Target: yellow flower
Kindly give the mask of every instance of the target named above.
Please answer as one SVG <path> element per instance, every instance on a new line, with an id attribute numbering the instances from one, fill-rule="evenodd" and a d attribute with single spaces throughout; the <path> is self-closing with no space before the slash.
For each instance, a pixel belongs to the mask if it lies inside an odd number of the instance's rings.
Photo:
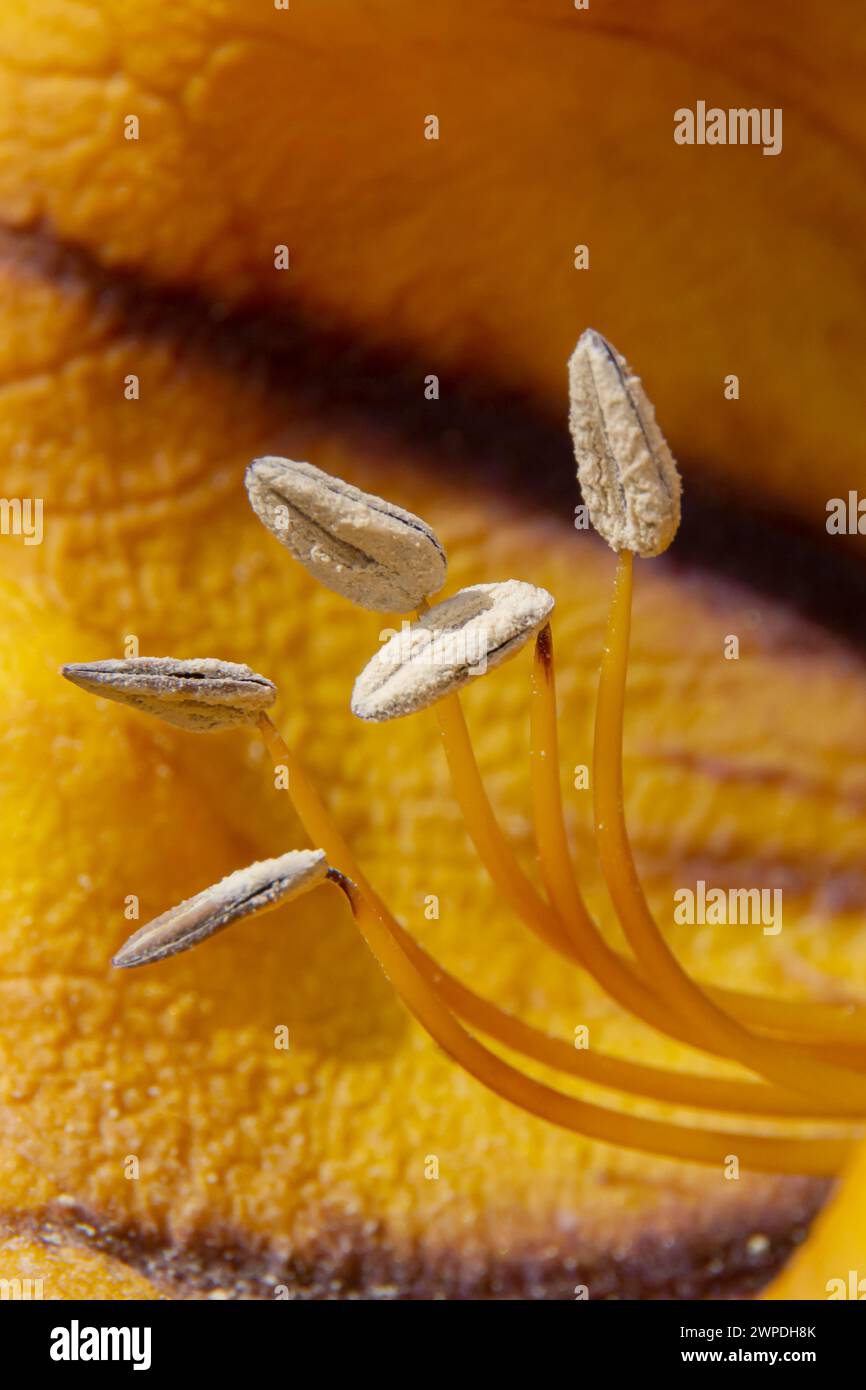
<path id="1" fill-rule="evenodd" d="M 241 0 L 182 13 L 145 1 L 104 29 L 96 7 L 58 16 L 50 34 L 20 7 L 0 18 L 4 103 L 0 166 L 1 267 L 0 434 L 6 495 L 44 499 L 44 544 L 1 536 L 0 834 L 0 1198 L 11 1232 L 1 1247 L 3 1275 L 45 1270 L 46 1296 L 187 1294 L 202 1286 L 264 1296 L 280 1281 L 317 1291 L 555 1294 L 748 1289 L 776 1264 L 824 1189 L 806 1181 L 720 1175 L 584 1142 L 523 1116 L 458 1072 L 403 1013 L 338 903 L 317 894 L 148 972 L 112 973 L 109 958 L 134 927 L 239 865 L 304 841 L 255 739 L 229 731 L 202 741 L 82 696 L 56 676 L 63 661 L 193 651 L 249 664 L 278 683 L 281 721 L 312 767 L 360 861 L 413 935 L 482 993 L 565 1039 L 585 1025 L 604 1049 L 659 1065 L 710 1069 L 712 1064 L 637 1025 L 520 929 L 488 885 L 460 825 L 429 716 L 366 728 L 349 714 L 350 687 L 385 624 L 323 591 L 263 537 L 242 493 L 243 465 L 268 453 L 305 458 L 428 519 L 450 551 L 449 590 L 515 573 L 555 594 L 567 809 L 595 908 L 611 923 L 590 859 L 588 792 L 572 786 L 590 757 L 590 720 L 611 556 L 573 530 L 571 494 L 543 506 L 551 476 L 570 476 L 561 366 L 580 326 L 595 322 L 638 362 L 687 476 L 730 484 L 822 526 L 825 499 L 850 487 L 860 386 L 860 189 L 856 182 L 856 78 L 834 73 L 832 120 L 819 95 L 831 85 L 817 52 L 782 61 L 804 31 L 792 17 L 734 15 L 727 52 L 685 4 L 652 22 L 639 4 L 621 7 L 620 31 L 581 15 L 536 31 L 539 101 L 515 103 L 512 76 L 529 21 L 504 7 L 494 34 L 446 7 L 430 23 L 467 25 L 465 44 L 416 46 L 430 90 L 450 92 L 439 142 L 424 147 L 418 77 L 393 60 L 420 22 L 392 7 L 375 30 L 349 4 L 246 23 Z M 653 905 L 665 922 L 681 883 L 786 882 L 782 939 L 674 929 L 678 954 L 700 977 L 775 994 L 851 996 L 863 974 L 862 667 L 848 651 L 757 591 L 663 561 L 640 577 L 627 727 L 628 814 Z M 684 77 L 718 69 L 732 93 L 749 86 L 750 23 L 779 55 L 787 139 L 799 141 L 800 164 L 732 149 L 710 163 L 662 135 Z M 492 796 L 530 871 L 525 659 L 469 691 L 466 706 Z M 361 365 L 339 355 L 341 337 L 391 346 L 389 364 Z M 822 219 L 802 217 L 807 164 L 822 188 Z M 269 307 L 228 321 L 210 308 L 254 298 Z M 477 86 L 477 41 L 490 45 L 490 82 Z M 50 1260 L 44 1238 L 59 1230 L 74 1253 Z M 591 272 L 573 270 L 574 242 L 590 243 Z M 453 400 L 461 379 L 482 394 L 472 409 Z M 321 140 L 295 137 L 313 107 Z M 398 210 L 386 219 L 376 192 L 394 188 Z M 723 399 L 726 374 L 740 376 L 740 400 Z M 274 247 L 291 249 L 290 271 L 274 271 Z M 140 117 L 141 139 L 122 139 L 128 114 Z M 440 377 L 440 401 L 423 399 L 427 375 Z M 723 659 L 728 635 L 739 636 L 740 660 Z M 512 460 L 508 487 L 489 466 Z M 800 349 L 802 322 L 819 325 Z"/>

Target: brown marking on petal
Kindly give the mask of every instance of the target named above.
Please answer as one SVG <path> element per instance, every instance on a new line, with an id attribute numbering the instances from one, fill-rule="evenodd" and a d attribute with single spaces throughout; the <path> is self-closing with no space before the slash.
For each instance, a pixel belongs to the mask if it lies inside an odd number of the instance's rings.
<path id="1" fill-rule="evenodd" d="M 234 1226 L 205 1226 L 177 1244 L 132 1222 L 114 1223 L 104 1214 L 67 1200 L 23 1213 L 0 1213 L 0 1232 L 27 1232 L 49 1242 L 58 1236 L 113 1256 L 147 1277 L 171 1299 L 197 1299 L 216 1292 L 231 1299 L 273 1299 L 277 1285 L 286 1285 L 292 1298 L 308 1301 L 354 1298 L 373 1300 L 574 1300 L 576 1285 L 586 1284 L 592 1300 L 745 1298 L 755 1294 L 777 1273 L 806 1232 L 830 1185 L 816 1180 L 769 1180 L 773 1200 L 749 1200 L 740 1208 L 726 1211 L 709 1206 L 695 1222 L 675 1206 L 641 1227 L 624 1218 L 615 1244 L 597 1245 L 590 1217 L 581 1226 L 553 1227 L 482 1254 L 454 1243 L 438 1246 L 429 1237 L 405 1245 L 380 1227 L 325 1213 L 314 1234 L 287 1255 L 268 1250 Z"/>

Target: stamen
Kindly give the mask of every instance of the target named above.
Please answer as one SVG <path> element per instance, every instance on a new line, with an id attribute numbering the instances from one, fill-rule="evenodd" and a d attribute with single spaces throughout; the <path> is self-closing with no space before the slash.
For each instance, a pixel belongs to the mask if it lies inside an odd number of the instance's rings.
<path id="1" fill-rule="evenodd" d="M 259 711 L 272 706 L 278 694 L 275 685 L 245 665 L 209 658 L 180 660 L 166 657 L 140 657 L 71 664 L 61 667 L 61 675 L 88 693 L 123 703 L 182 728 L 199 732 L 209 732 L 254 720 Z"/>
<path id="2" fill-rule="evenodd" d="M 571 945 L 558 918 L 523 873 L 493 814 L 481 779 L 458 696 L 450 695 L 436 704 L 435 711 L 456 797 L 470 837 L 489 876 L 505 900 L 544 942 L 567 957 L 577 959 L 577 953 Z"/>
<path id="3" fill-rule="evenodd" d="M 554 599 L 545 589 L 520 581 L 472 585 L 432 607 L 425 605 L 424 610 L 410 626 L 394 634 L 374 655 L 355 681 L 351 702 L 352 712 L 364 720 L 382 722 L 412 714 L 429 706 L 512 657 L 526 644 L 554 607 Z"/>
<path id="4" fill-rule="evenodd" d="M 845 1142 L 833 1139 L 805 1140 L 690 1128 L 615 1112 L 562 1093 L 519 1072 L 486 1048 L 464 1029 L 423 980 L 392 935 L 374 903 L 352 883 L 345 879 L 340 885 L 345 892 L 362 935 L 407 1008 L 444 1051 L 487 1088 L 526 1111 L 560 1127 L 594 1139 L 627 1148 L 709 1164 L 721 1168 L 732 1151 L 736 1152 L 742 1165 L 758 1171 L 819 1174 L 835 1173 L 849 1149 Z"/>
<path id="5" fill-rule="evenodd" d="M 346 894 L 360 930 L 405 1004 L 434 1040 L 481 1084 L 529 1113 L 601 1142 L 721 1166 L 733 1150 L 748 1168 L 783 1173 L 834 1174 L 851 1148 L 844 1138 L 721 1131 L 625 1114 L 575 1098 L 528 1076 L 479 1042 L 459 1018 L 510 1050 L 576 1079 L 657 1102 L 778 1119 L 852 1121 L 866 1110 L 866 1078 L 831 1061 L 866 1043 L 866 1012 L 788 1003 L 718 988 L 702 990 L 680 966 L 652 918 L 633 863 L 622 807 L 622 726 L 632 580 L 632 553 L 657 554 L 672 540 L 679 518 L 679 475 L 639 382 L 619 355 L 595 333 L 586 333 L 572 360 L 572 420 L 581 479 L 595 525 L 620 554 L 597 706 L 594 788 L 598 848 L 608 889 L 641 969 L 609 946 L 584 904 L 569 852 L 560 782 L 552 637 L 547 619 L 554 600 L 545 590 L 518 581 L 472 586 L 430 609 L 426 598 L 445 580 L 445 551 L 421 519 L 307 465 L 268 457 L 248 469 L 250 499 L 261 520 L 322 581 L 364 607 L 390 611 L 424 610 L 409 630 L 408 653 L 380 650 L 356 682 L 353 710 L 373 721 L 403 716 L 438 700 L 437 716 L 455 791 L 471 838 L 502 898 L 549 947 L 587 969 L 612 997 L 649 1025 L 695 1048 L 737 1061 L 771 1083 L 679 1073 L 572 1046 L 509 1014 L 443 970 L 399 924 L 369 884 L 307 774 L 264 711 L 277 695 L 271 682 L 231 663 L 146 659 L 65 668 L 63 673 L 83 687 L 193 729 L 255 721 L 273 757 L 289 766 L 289 791 L 309 837 L 324 849 L 298 852 L 242 870 L 140 929 L 120 950 L 115 965 L 141 964 L 186 949 L 236 919 L 267 908 L 328 877 Z M 516 652 L 536 632 L 531 707 L 533 817 L 547 902 L 524 872 L 488 801 L 456 689 Z M 749 1031 L 742 1017 L 768 1032 L 810 1039 L 825 1055 Z"/>
<path id="6" fill-rule="evenodd" d="M 187 950 L 239 920 L 261 914 L 295 898 L 323 881 L 328 870 L 322 850 L 295 850 L 278 857 L 254 863 L 232 873 L 144 925 L 127 939 L 111 961 L 116 968 L 129 968 L 152 963 Z"/>
<path id="7" fill-rule="evenodd" d="M 599 984 L 621 1004 L 653 1026 L 687 1041 L 681 1031 L 672 1030 L 669 1009 L 662 1007 L 629 960 L 617 954 L 607 943 L 584 905 L 575 877 L 564 824 L 560 781 L 553 639 L 548 627 L 538 635 L 532 668 L 531 729 L 532 804 L 537 847 L 546 889 L 583 965 L 592 972 Z M 727 1008 L 742 1022 L 806 1043 L 830 1045 L 840 1042 L 854 1044 L 866 1042 L 866 1011 L 846 1006 L 774 999 L 701 983 L 701 988 L 719 1005 Z"/>
<path id="8" fill-rule="evenodd" d="M 569 362 L 570 420 L 580 483 L 593 526 L 614 550 L 628 549 L 643 556 L 658 555 L 670 544 L 679 525 L 681 484 L 677 467 L 656 420 L 654 409 L 639 380 L 625 359 L 596 330 L 588 329 L 582 335 Z"/>
<path id="9" fill-rule="evenodd" d="M 866 1099 L 866 1080 L 856 1072 L 828 1064 L 802 1050 L 752 1033 L 712 1002 L 680 965 L 654 921 L 637 875 L 624 822 L 621 753 L 623 710 L 629 635 L 633 556 L 625 550 L 618 557 L 616 579 L 602 661 L 597 708 L 594 765 L 594 798 L 597 844 L 602 868 L 618 917 L 638 959 L 658 993 L 703 1046 L 726 1055 L 792 1091 L 819 1098 L 833 1095 L 862 1114 Z"/>
<path id="10" fill-rule="evenodd" d="M 438 1044 L 483 1085 L 530 1112 L 568 1129 L 617 1145 L 720 1166 L 733 1150 L 745 1165 L 761 1171 L 819 1173 L 835 1172 L 848 1151 L 844 1141 L 833 1139 L 796 1139 L 679 1127 L 674 1124 L 624 1115 L 573 1098 L 529 1078 L 504 1062 L 465 1031 L 418 968 L 418 957 L 425 955 L 417 945 L 411 959 L 401 942 L 404 934 L 370 886 L 309 777 L 268 716 L 263 714 L 258 724 L 271 756 L 288 767 L 290 795 L 307 834 L 324 848 L 330 863 L 355 882 L 342 882 L 363 936 L 407 1007 Z M 492 1007 L 473 996 L 473 1006 Z"/>
<path id="11" fill-rule="evenodd" d="M 843 1112 L 833 1103 L 808 1102 L 759 1082 L 735 1081 L 693 1073 L 683 1073 L 632 1062 L 592 1049 L 576 1049 L 573 1045 L 537 1029 L 475 993 L 441 967 L 393 918 L 389 918 L 390 928 L 421 975 L 451 1009 L 467 1023 L 516 1052 L 559 1071 L 604 1088 L 623 1091 L 648 1100 L 685 1106 L 693 1109 L 790 1118 L 839 1118 Z"/>
<path id="12" fill-rule="evenodd" d="M 530 753 L 532 806 L 540 868 L 547 895 L 563 922 L 590 926 L 590 919 L 575 877 L 563 818 L 558 749 L 553 642 L 550 624 L 545 624 L 536 638 L 532 671 L 531 728 Z M 580 932 L 575 932 L 571 939 L 584 964 Z"/>
<path id="13" fill-rule="evenodd" d="M 578 960 L 614 998 L 651 1026 L 693 1047 L 697 1046 L 692 1029 L 677 1026 L 668 1006 L 657 999 L 631 967 L 608 946 L 580 900 L 579 912 L 572 917 L 567 896 L 561 900 L 562 918 L 552 912 L 525 876 L 497 822 L 481 779 L 458 696 L 439 701 L 436 710 L 454 788 L 471 839 L 494 884 L 518 916 L 547 944 L 571 960 Z M 548 668 L 537 674 L 532 708 L 535 732 L 533 743 L 534 804 L 544 806 L 544 814 L 561 822 L 553 837 L 560 847 L 567 842 L 561 820 L 561 797 L 558 778 L 552 639 L 543 632 L 538 644 L 548 655 L 536 659 Z M 762 1088 L 767 1112 L 795 1115 L 822 1113 L 847 1116 L 863 1112 L 835 1098 L 804 1101 L 789 1089 Z M 749 1083 L 733 1083 L 745 1087 L 739 1095 L 745 1110 L 751 1110 L 754 1099 Z M 552 748 L 542 740 L 541 727 L 553 741 Z M 551 863 L 555 853 L 545 844 L 545 858 Z"/>
<path id="14" fill-rule="evenodd" d="M 408 612 L 444 585 L 447 569 L 445 552 L 432 529 L 422 519 L 372 494 L 366 493 L 310 464 L 271 456 L 254 460 L 247 470 L 245 481 L 251 505 L 262 524 L 324 585 L 364 608 L 382 612 Z"/>

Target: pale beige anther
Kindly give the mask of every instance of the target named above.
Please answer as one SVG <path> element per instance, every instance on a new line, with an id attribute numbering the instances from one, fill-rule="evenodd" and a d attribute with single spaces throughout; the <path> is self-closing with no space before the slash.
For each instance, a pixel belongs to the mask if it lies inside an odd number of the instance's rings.
<path id="1" fill-rule="evenodd" d="M 254 721 L 260 713 L 272 705 L 277 697 L 277 689 L 274 684 L 245 665 L 208 658 L 140 657 L 64 665 L 60 673 L 71 682 L 89 693 L 125 704 L 187 730 L 206 732 Z"/>
<path id="2" fill-rule="evenodd" d="M 446 553 L 431 528 L 418 517 L 374 495 L 365 492 L 307 463 L 275 457 L 256 459 L 247 469 L 245 481 L 252 508 L 265 526 L 319 582 L 367 610 L 404 613 L 413 610 L 444 585 L 447 569 Z"/>
<path id="3" fill-rule="evenodd" d="M 220 881 L 165 912 L 135 932 L 124 944 L 113 958 L 113 966 L 126 968 L 147 964 L 187 950 L 238 920 L 258 914 L 284 903 L 314 888 L 327 877 L 328 869 L 324 850 L 293 850 L 275 858 L 257 862 L 231 873 Z"/>
<path id="4" fill-rule="evenodd" d="M 379 722 L 401 717 L 427 707 L 513 656 L 547 620 L 555 601 L 546 590 L 521 581 L 509 581 L 471 586 L 429 609 L 418 620 L 394 635 L 373 657 L 356 680 L 351 701 L 352 712 L 364 720 Z"/>
<path id="5" fill-rule="evenodd" d="M 660 554 L 670 545 L 679 526 L 681 482 L 674 458 L 656 422 L 654 409 L 626 360 L 596 330 L 588 329 L 582 335 L 569 362 L 570 398 L 570 423 L 578 469 L 578 477 L 592 525 L 615 551 L 628 550 L 644 558 Z"/>

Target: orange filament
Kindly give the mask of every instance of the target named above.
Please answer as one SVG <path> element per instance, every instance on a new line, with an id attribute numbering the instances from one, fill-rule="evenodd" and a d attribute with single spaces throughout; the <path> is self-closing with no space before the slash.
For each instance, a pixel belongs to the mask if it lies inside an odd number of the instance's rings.
<path id="1" fill-rule="evenodd" d="M 560 778 L 552 636 L 548 627 L 544 628 L 536 644 L 532 676 L 531 723 L 531 790 L 536 843 L 546 888 L 570 940 L 572 958 L 579 960 L 613 999 L 649 1025 L 694 1047 L 693 1035 L 670 1018 L 670 1011 L 636 973 L 630 962 L 620 957 L 606 942 L 586 908 L 574 876 L 564 823 Z M 484 808 L 461 806 L 470 829 L 482 815 L 492 820 L 495 816 L 478 777 Z M 464 726 L 465 743 L 455 746 L 452 757 L 475 758 Z"/>
<path id="2" fill-rule="evenodd" d="M 619 955 L 608 946 L 586 909 L 574 877 L 563 818 L 559 765 L 555 683 L 552 637 L 548 626 L 539 634 L 533 660 L 531 714 L 531 756 L 533 816 L 542 875 L 551 900 L 570 935 L 575 951 L 607 991 L 648 1022 L 670 1032 L 670 1022 L 665 1023 L 667 1009 L 660 1014 L 653 995 L 629 961 Z M 866 1043 L 866 1011 L 849 1006 L 771 999 L 725 988 L 701 985 L 714 1002 L 728 1008 L 741 1021 L 767 1031 L 825 1045 Z"/>
<path id="3" fill-rule="evenodd" d="M 593 933 L 595 927 L 581 895 L 573 868 L 564 821 L 560 780 L 559 750 L 552 635 L 550 625 L 546 624 L 536 638 L 532 669 L 531 730 L 531 793 L 536 841 L 543 882 L 550 902 L 569 931 L 576 953 L 583 959 L 585 953 L 584 933 Z"/>
<path id="4" fill-rule="evenodd" d="M 671 1071 L 610 1056 L 600 1051 L 578 1049 L 525 1023 L 469 989 L 431 958 L 399 924 L 392 920 L 392 930 L 417 970 L 450 1008 L 469 1024 L 514 1051 L 587 1082 L 652 1100 L 701 1110 L 730 1111 L 774 1117 L 799 1118 L 839 1115 L 839 1106 L 804 1101 L 759 1083 L 732 1081 L 721 1078 Z"/>
<path id="5" fill-rule="evenodd" d="M 701 1046 L 728 1056 L 789 1090 L 820 1098 L 832 1097 L 861 1114 L 866 1100 L 866 1080 L 855 1071 L 831 1065 L 802 1050 L 750 1032 L 711 1000 L 680 965 L 654 921 L 638 879 L 624 822 L 621 749 L 632 583 L 632 555 L 625 551 L 618 556 L 617 572 L 601 668 L 597 708 L 594 759 L 594 800 L 597 846 L 604 876 L 621 924 L 639 962 L 656 991 Z"/>
<path id="6" fill-rule="evenodd" d="M 615 999 L 652 1026 L 694 1046 L 695 1040 L 686 1027 L 677 1028 L 664 1004 L 648 989 L 630 961 L 620 956 L 608 945 L 586 908 L 574 876 L 564 820 L 559 769 L 559 756 L 552 634 L 548 625 L 539 634 L 535 649 L 532 673 L 531 727 L 531 785 L 534 827 L 542 874 L 550 896 L 582 960 L 598 982 Z M 852 1113 L 832 1100 L 821 1102 L 819 1113 L 814 1110 L 815 1101 L 806 1102 L 784 1090 L 731 1082 L 729 1093 L 735 1110 L 738 1087 L 746 1111 L 762 1097 L 765 1113 L 794 1115 Z"/>
<path id="7" fill-rule="evenodd" d="M 453 695 L 437 705 L 438 721 L 456 795 L 471 838 L 493 882 L 518 915 L 545 941 L 570 959 L 580 961 L 618 1002 L 655 1028 L 691 1046 L 697 1046 L 692 1030 L 672 1019 L 670 1009 L 647 988 L 632 966 L 609 947 L 587 912 L 571 873 L 561 807 L 551 642 L 547 633 L 548 670 L 535 675 L 533 705 L 533 804 L 544 845 L 542 868 L 563 921 L 558 924 L 517 863 L 510 845 L 501 832 L 485 792 L 458 697 Z M 862 1109 L 834 1096 L 804 1100 L 790 1089 L 729 1082 L 725 1086 L 723 1107 L 750 1113 L 801 1116 L 862 1114 Z M 655 1099 L 671 1094 L 673 1073 L 651 1078 L 620 1075 L 618 1089 L 633 1090 L 635 1082 L 652 1084 Z M 456 1009 L 463 1018 L 529 1056 L 525 1038 L 515 1042 L 480 1022 L 477 1009 L 495 1007 L 473 997 L 474 1018 L 463 1008 Z M 598 1077 L 615 1075 L 618 1059 L 594 1057 L 592 1069 Z M 539 1033 L 534 1041 L 551 1042 Z M 649 1094 L 643 1083 L 638 1094 Z"/>
<path id="8" fill-rule="evenodd" d="M 745 1166 L 762 1171 L 826 1175 L 836 1172 L 850 1149 L 846 1141 L 830 1138 L 787 1139 L 781 1137 L 699 1129 L 622 1114 L 570 1097 L 524 1075 L 484 1047 L 457 1022 L 441 995 L 444 973 L 412 942 L 411 954 L 402 943 L 411 941 L 376 896 L 302 766 L 266 715 L 261 715 L 258 724 L 272 757 L 288 767 L 290 795 L 311 842 L 323 848 L 332 864 L 356 880 L 356 884 L 343 883 L 361 931 L 406 1006 L 431 1035 L 460 1065 L 495 1093 L 550 1122 L 601 1141 L 685 1160 L 722 1165 L 733 1152 Z M 499 1031 L 518 1022 L 449 979 L 453 992 L 477 1011 L 478 1026 L 487 1029 L 491 1021 Z M 528 1031 L 536 1039 L 545 1037 L 521 1023 L 500 1040 L 523 1051 Z M 419 965 L 422 960 L 430 963 L 422 975 Z M 550 1053 L 538 1059 L 554 1064 Z"/>
<path id="9" fill-rule="evenodd" d="M 474 754 L 458 696 L 454 693 L 438 701 L 435 710 L 454 789 L 469 834 L 482 862 L 498 891 L 516 914 L 529 925 L 544 942 L 569 958 L 579 960 L 580 956 L 569 940 L 557 915 L 540 896 L 519 867 L 509 844 L 492 814 Z"/>
<path id="10" fill-rule="evenodd" d="M 691 1025 L 679 1019 L 644 983 L 631 965 L 610 948 L 580 902 L 576 916 L 571 916 L 571 889 L 557 884 L 564 921 L 542 900 L 517 863 L 512 848 L 500 830 L 484 788 L 458 697 L 454 694 L 437 703 L 436 713 L 456 796 L 469 834 L 492 880 L 511 907 L 540 938 L 569 959 L 586 966 L 612 997 L 651 1026 L 692 1046 L 728 1057 L 729 1049 L 702 1042 Z M 793 1099 L 804 1091 L 802 1084 L 764 1092 L 770 1108 L 777 1113 L 856 1115 L 864 1114 L 862 1090 L 859 1098 L 825 1089 L 822 1095 L 809 1090 L 810 1104 Z M 539 740 L 535 750 L 549 755 L 533 758 L 534 804 L 541 812 L 543 830 L 561 811 L 555 742 L 552 750 Z M 548 741 L 555 730 L 555 709 L 533 700 L 533 712 Z M 564 840 L 563 827 L 552 832 L 560 850 Z M 549 866 L 559 857 L 555 849 L 546 854 Z M 539 787 L 540 780 L 555 782 L 555 787 Z M 793 1063 L 789 1063 L 785 1075 L 793 1075 Z M 548 868 L 548 877 L 554 881 L 554 869 Z M 552 680 L 544 684 L 552 694 Z M 754 1097 L 747 1096 L 747 1110 Z"/>
<path id="11" fill-rule="evenodd" d="M 536 671 L 532 705 L 533 727 L 533 798 L 538 843 L 544 842 L 542 872 L 550 886 L 555 912 L 543 901 L 524 874 L 498 825 L 483 784 L 457 694 L 438 702 L 436 712 L 454 789 L 468 832 L 491 879 L 514 911 L 545 943 L 591 971 L 597 982 L 620 1004 L 648 1024 L 690 1046 L 727 1056 L 726 1050 L 701 1044 L 646 984 L 631 964 L 609 946 L 584 907 L 568 864 L 559 783 L 552 663 L 544 678 Z M 852 1040 L 846 1029 L 853 1019 L 828 1005 L 820 1023 L 838 1023 L 847 1042 Z M 844 1098 L 837 1101 L 823 1097 L 822 1104 L 835 1114 L 863 1113 L 862 1102 L 853 1105 Z M 775 1001 L 735 994 L 734 998 L 770 1005 Z M 712 993 L 727 1001 L 731 992 L 719 990 Z M 787 1015 L 788 1027 L 797 1006 L 789 1005 Z"/>
<path id="12" fill-rule="evenodd" d="M 436 704 L 436 712 L 454 790 L 468 832 L 493 883 L 514 911 L 541 940 L 561 953 L 569 961 L 584 965 L 618 1002 L 657 1029 L 694 1045 L 690 1030 L 678 1030 L 670 1012 L 611 949 L 595 929 L 581 902 L 576 919 L 571 915 L 568 897 L 562 898 L 563 920 L 542 900 L 517 863 L 512 848 L 500 830 L 483 785 L 458 696 L 452 695 Z M 532 759 L 536 780 L 542 765 L 553 775 L 553 760 Z"/>

